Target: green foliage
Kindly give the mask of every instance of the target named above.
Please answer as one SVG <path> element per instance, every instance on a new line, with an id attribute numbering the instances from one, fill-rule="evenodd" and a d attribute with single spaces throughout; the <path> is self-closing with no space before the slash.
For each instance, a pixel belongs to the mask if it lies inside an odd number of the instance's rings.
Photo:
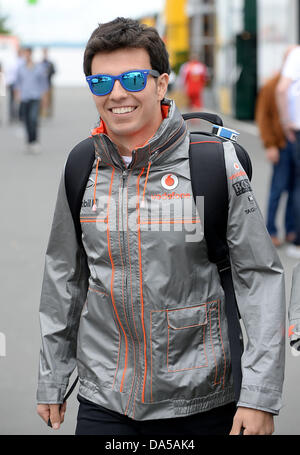
<path id="1" fill-rule="evenodd" d="M 176 75 L 177 73 L 178 75 L 181 66 L 182 64 L 187 62 L 189 58 L 189 52 L 187 51 L 183 51 L 179 52 L 176 52 L 176 62 L 173 68 L 172 68 Z"/>
<path id="2" fill-rule="evenodd" d="M 6 22 L 8 18 L 7 16 L 3 16 L 0 10 L 0 34 L 11 34 L 11 32 L 6 25 Z"/>

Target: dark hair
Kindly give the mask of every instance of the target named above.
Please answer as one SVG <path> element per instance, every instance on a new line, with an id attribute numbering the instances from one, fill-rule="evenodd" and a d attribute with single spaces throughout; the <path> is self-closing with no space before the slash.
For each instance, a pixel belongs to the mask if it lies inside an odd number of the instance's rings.
<path id="1" fill-rule="evenodd" d="M 91 70 L 92 60 L 95 55 L 100 52 L 108 52 L 123 48 L 144 48 L 149 54 L 151 66 L 161 74 L 170 72 L 169 56 L 163 41 L 154 27 L 150 27 L 135 20 L 128 18 L 119 17 L 110 22 L 98 25 L 92 34 L 86 46 L 83 65 L 84 72 L 86 76 L 91 75 Z"/>

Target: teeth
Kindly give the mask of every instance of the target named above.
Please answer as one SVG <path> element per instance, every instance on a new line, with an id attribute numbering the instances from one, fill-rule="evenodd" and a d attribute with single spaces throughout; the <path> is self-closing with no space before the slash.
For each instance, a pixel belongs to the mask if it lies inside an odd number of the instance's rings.
<path id="1" fill-rule="evenodd" d="M 123 107 L 119 108 L 113 108 L 112 111 L 113 113 L 118 114 L 123 114 L 132 112 L 134 109 L 135 111 L 135 107 Z"/>

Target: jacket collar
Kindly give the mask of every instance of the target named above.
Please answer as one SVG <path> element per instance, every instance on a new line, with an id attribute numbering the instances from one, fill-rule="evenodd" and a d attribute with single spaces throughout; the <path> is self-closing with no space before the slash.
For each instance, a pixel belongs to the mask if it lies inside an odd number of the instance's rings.
<path id="1" fill-rule="evenodd" d="M 143 146 L 138 148 L 133 151 L 133 160 L 130 167 L 140 169 L 148 165 L 149 161 L 153 161 L 164 151 L 171 150 L 185 139 L 187 132 L 187 128 L 185 123 L 173 100 L 165 99 L 162 104 L 162 110 L 164 118 L 160 126 L 156 132 Z M 96 157 L 100 159 L 104 163 L 117 167 L 125 168 L 123 161 L 119 153 L 116 145 L 112 142 L 107 133 L 104 122 L 100 122 L 100 125 L 92 131 L 92 136 L 94 140 Z"/>

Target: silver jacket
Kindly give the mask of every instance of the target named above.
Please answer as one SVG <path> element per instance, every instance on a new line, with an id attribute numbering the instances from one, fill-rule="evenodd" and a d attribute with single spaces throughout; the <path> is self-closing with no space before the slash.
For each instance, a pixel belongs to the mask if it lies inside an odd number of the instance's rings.
<path id="1" fill-rule="evenodd" d="M 216 265 L 209 261 L 200 216 L 193 199 L 189 163 L 189 133 L 173 101 L 165 100 L 170 106 L 168 116 L 148 143 L 133 152 L 133 161 L 127 169 L 117 149 L 106 134 L 95 135 L 95 160 L 85 192 L 80 215 L 83 249 L 78 243 L 65 192 L 64 173 L 61 180 L 49 243 L 47 249 L 40 307 L 40 318 L 42 341 L 37 398 L 38 403 L 61 403 L 71 374 L 77 365 L 80 381 L 79 394 L 89 400 L 137 420 L 177 417 L 205 411 L 234 401 L 227 323 L 224 308 L 224 295 Z M 227 238 L 230 250 L 234 285 L 239 309 L 247 336 L 247 341 L 242 358 L 243 381 L 238 405 L 278 413 L 280 408 L 284 369 L 285 292 L 283 268 L 266 230 L 264 221 L 232 143 L 228 141 L 224 144 L 229 196 L 229 209 Z"/>
<path id="2" fill-rule="evenodd" d="M 291 295 L 290 299 L 288 315 L 289 321 L 289 336 L 290 342 L 294 342 L 300 339 L 300 263 L 298 263 L 293 270 Z"/>

